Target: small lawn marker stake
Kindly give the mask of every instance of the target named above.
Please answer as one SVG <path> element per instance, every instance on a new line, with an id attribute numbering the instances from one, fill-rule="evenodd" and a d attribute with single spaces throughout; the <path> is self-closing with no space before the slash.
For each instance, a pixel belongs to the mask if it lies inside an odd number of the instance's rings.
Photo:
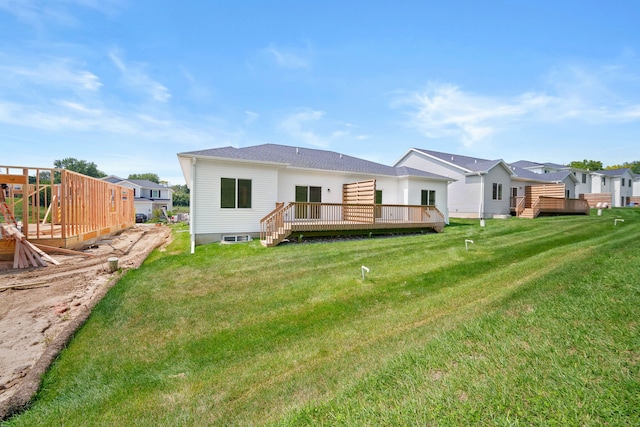
<path id="1" fill-rule="evenodd" d="M 473 244 L 474 242 L 473 240 L 467 239 L 465 241 L 465 247 L 467 251 L 468 249 L 468 245 L 469 243 Z"/>
<path id="2" fill-rule="evenodd" d="M 614 220 L 614 226 L 616 226 L 619 221 L 622 222 L 624 222 L 624 219 L 621 219 L 617 218 L 615 219 Z"/>
<path id="3" fill-rule="evenodd" d="M 365 272 L 370 272 L 370 269 L 367 267 L 363 265 L 361 268 L 362 274 L 362 278 L 364 282 L 365 279 Z"/>

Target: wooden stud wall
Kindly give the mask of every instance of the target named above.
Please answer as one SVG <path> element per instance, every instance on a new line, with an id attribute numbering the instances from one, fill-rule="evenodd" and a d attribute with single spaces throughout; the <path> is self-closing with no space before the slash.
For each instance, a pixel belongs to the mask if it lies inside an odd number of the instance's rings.
<path id="1" fill-rule="evenodd" d="M 62 169 L 0 166 L 0 183 L 9 184 L 9 198 L 7 203 L 14 213 L 21 210 L 21 214 L 17 218 L 22 224 L 22 232 L 31 241 L 64 248 L 81 247 L 84 242 L 134 226 L 135 214 L 133 190 L 98 179 Z M 8 251 L 13 252 L 12 248 L 5 249 L 5 245 L 0 245 L 0 254 Z M 51 178 L 60 183 L 50 184 Z"/>

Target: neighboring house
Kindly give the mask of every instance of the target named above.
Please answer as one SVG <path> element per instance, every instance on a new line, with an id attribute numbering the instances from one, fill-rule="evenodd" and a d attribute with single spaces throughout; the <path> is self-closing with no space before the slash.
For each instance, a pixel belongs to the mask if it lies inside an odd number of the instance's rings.
<path id="1" fill-rule="evenodd" d="M 612 206 L 617 207 L 628 206 L 631 202 L 631 197 L 634 196 L 634 181 L 636 177 L 629 168 L 620 168 L 622 169 L 603 170 L 591 172 L 592 178 L 592 182 L 591 193 L 610 193 Z"/>
<path id="2" fill-rule="evenodd" d="M 577 198 L 582 194 L 586 194 L 591 193 L 592 183 L 592 176 L 590 171 L 553 163 L 538 163 L 525 160 L 521 160 L 516 162 L 511 163 L 511 165 L 537 174 L 551 174 L 551 177 L 545 175 L 542 179 L 549 180 L 557 182 L 564 181 L 568 189 L 573 190 L 568 197 Z M 569 182 L 564 176 L 567 172 L 571 172 L 575 178 L 575 182 Z"/>
<path id="3" fill-rule="evenodd" d="M 559 172 L 568 170 L 572 169 L 568 166 L 552 163 L 538 163 L 530 161 L 525 160 L 521 160 L 516 162 L 511 163 L 511 165 L 537 174 L 542 174 Z"/>
<path id="4" fill-rule="evenodd" d="M 564 198 L 578 198 L 579 195 L 578 190 L 579 180 L 571 170 L 567 170 L 540 172 L 533 172 L 529 169 L 525 169 L 517 166 L 522 161 L 510 164 L 511 168 L 514 172 L 514 176 L 512 176 L 511 191 L 511 197 L 523 197 L 526 186 L 550 184 L 561 184 L 565 185 Z"/>
<path id="5" fill-rule="evenodd" d="M 466 218 L 481 218 L 504 217 L 510 215 L 510 196 L 511 180 L 515 173 L 508 164 L 501 160 L 489 160 L 423 149 L 411 148 L 401 156 L 399 160 L 395 162 L 394 167 L 404 166 L 431 172 L 440 175 L 448 177 L 453 181 L 449 187 L 449 197 L 448 212 L 451 217 Z"/>
<path id="6" fill-rule="evenodd" d="M 239 148 L 227 147 L 179 153 L 178 158 L 186 181 L 190 191 L 192 251 L 195 245 L 248 236 L 255 237 L 261 233 L 261 220 L 275 212 L 284 203 L 317 203 L 339 205 L 345 201 L 345 186 L 364 181 L 374 182 L 375 191 L 375 203 L 371 192 L 371 205 L 435 206 L 448 223 L 447 203 L 448 186 L 452 179 L 436 174 L 406 167 L 392 167 L 330 151 L 271 144 Z M 311 212 L 303 211 L 305 215 L 309 214 L 310 221 L 322 220 L 320 211 L 313 211 L 314 207 L 308 204 L 304 209 L 311 208 Z M 296 211 L 296 219 L 300 212 Z"/>
<path id="7" fill-rule="evenodd" d="M 123 186 L 134 190 L 134 202 L 136 214 L 145 214 L 148 218 L 152 217 L 154 210 L 164 210 L 169 211 L 173 210 L 173 189 L 153 182 L 148 180 L 125 179 L 112 175 L 102 178 L 102 179 L 111 183 Z"/>

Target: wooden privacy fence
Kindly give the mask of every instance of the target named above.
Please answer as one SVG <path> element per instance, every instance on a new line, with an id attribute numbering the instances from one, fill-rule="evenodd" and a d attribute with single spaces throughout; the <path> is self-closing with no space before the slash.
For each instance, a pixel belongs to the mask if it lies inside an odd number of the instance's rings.
<path id="1" fill-rule="evenodd" d="M 0 184 L 6 184 L 5 193 L 5 202 L 15 217 L 25 236 L 31 241 L 40 240 L 49 245 L 66 248 L 82 246 L 82 242 L 119 231 L 135 224 L 135 214 L 133 190 L 98 179 L 63 169 L 7 166 L 0 166 Z"/>
<path id="2" fill-rule="evenodd" d="M 580 198 L 585 200 L 591 208 L 595 208 L 606 204 L 608 208 L 613 206 L 613 197 L 612 193 L 608 192 L 609 193 L 588 193 L 580 194 Z"/>

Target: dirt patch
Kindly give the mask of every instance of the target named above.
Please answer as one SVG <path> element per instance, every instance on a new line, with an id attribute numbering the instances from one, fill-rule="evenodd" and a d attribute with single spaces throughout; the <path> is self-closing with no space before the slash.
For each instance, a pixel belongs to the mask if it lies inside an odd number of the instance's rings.
<path id="1" fill-rule="evenodd" d="M 100 241 L 82 252 L 93 256 L 71 255 L 55 253 L 50 254 L 62 265 L 22 270 L 10 270 L 10 263 L 0 264 L 0 421 L 25 407 L 38 389 L 42 375 L 74 333 L 88 317 L 92 308 L 103 297 L 119 276 L 119 272 L 112 273 L 109 268 L 108 257 L 118 257 L 118 268 L 123 270 L 139 267 L 152 250 L 168 243 L 171 233 L 168 227 L 143 224 L 125 231 L 117 236 Z M 15 284 L 16 288 L 6 288 Z"/>

